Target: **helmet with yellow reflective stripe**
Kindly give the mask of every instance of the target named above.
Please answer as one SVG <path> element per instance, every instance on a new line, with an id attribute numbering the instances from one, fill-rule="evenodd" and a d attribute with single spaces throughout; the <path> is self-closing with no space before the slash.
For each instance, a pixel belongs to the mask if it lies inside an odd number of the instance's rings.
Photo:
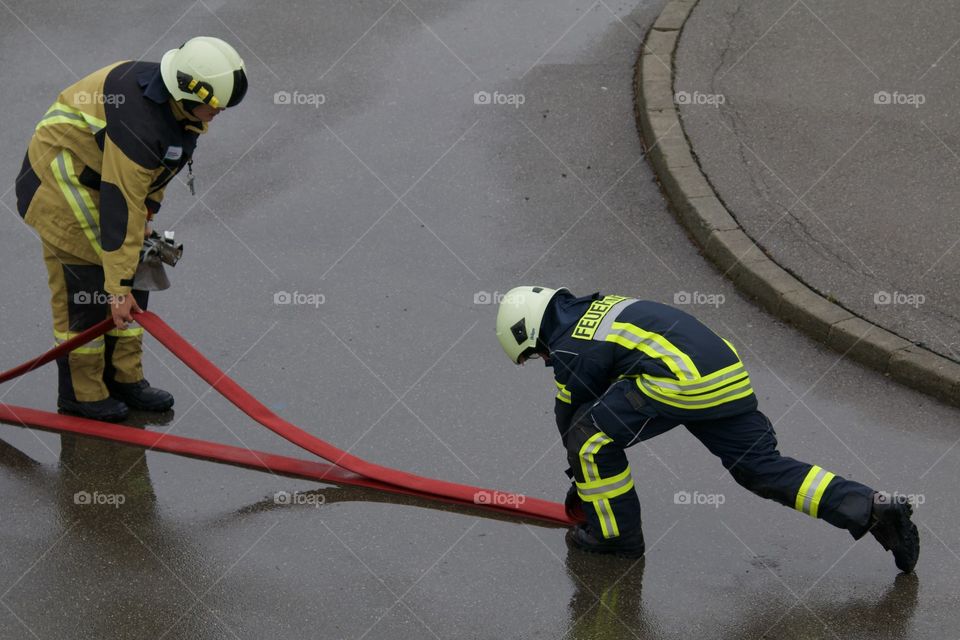
<path id="1" fill-rule="evenodd" d="M 160 68 L 165 87 L 174 99 L 204 103 L 216 109 L 236 106 L 243 98 L 247 90 L 247 80 L 243 61 L 235 49 L 223 40 L 213 37 L 202 36 L 190 39 L 180 47 L 166 52 L 161 60 Z"/>
<path id="2" fill-rule="evenodd" d="M 496 334 L 501 345 L 508 357 L 515 363 L 520 363 L 521 356 L 536 349 L 544 314 L 552 298 L 560 291 L 566 291 L 566 289 L 553 289 L 537 286 L 522 286 L 511 289 L 500 302 L 496 325 Z"/>

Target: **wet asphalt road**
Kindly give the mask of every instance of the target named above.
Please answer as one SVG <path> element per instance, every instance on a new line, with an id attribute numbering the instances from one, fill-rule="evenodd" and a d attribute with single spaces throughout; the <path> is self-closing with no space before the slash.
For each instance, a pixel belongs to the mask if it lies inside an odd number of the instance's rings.
<path id="1" fill-rule="evenodd" d="M 898 577 L 891 558 L 869 537 L 856 544 L 843 532 L 746 492 L 682 429 L 630 450 L 645 515 L 648 559 L 636 565 L 567 553 L 561 530 L 500 521 L 179 458 L 2 427 L 0 478 L 5 504 L 0 517 L 0 638 L 607 638 L 753 637 L 942 638 L 957 629 L 960 537 L 957 527 L 958 412 L 890 382 L 797 335 L 744 300 L 703 260 L 668 212 L 641 152 L 632 116 L 631 73 L 641 37 L 662 4 L 567 2 L 403 2 L 131 4 L 117 12 L 93 4 L 10 3 L 1 25 L 4 91 L 1 174 L 13 180 L 33 124 L 59 90 L 77 76 L 124 56 L 153 59 L 193 34 L 210 33 L 238 43 L 254 84 L 243 106 L 218 118 L 196 155 L 199 202 L 183 186 L 170 188 L 158 227 L 173 227 L 188 247 L 170 290 L 153 298 L 153 309 L 261 400 L 298 425 L 365 458 L 431 476 L 562 499 L 565 461 L 552 422 L 552 380 L 543 368 L 509 366 L 493 336 L 494 296 L 523 281 L 624 293 L 670 302 L 681 292 L 722 295 L 722 304 L 691 309 L 738 346 L 786 453 L 879 487 L 919 495 L 923 550 L 916 577 Z M 37 241 L 13 213 L 0 215 L 0 313 L 4 367 L 33 356 L 50 343 L 45 278 Z M 293 448 L 243 417 L 149 339 L 145 363 L 150 381 L 177 394 L 176 413 L 154 421 L 150 428 L 296 455 Z M 49 367 L 0 390 L 4 402 L 53 410 L 55 374 Z M 274 305 L 275 293 L 323 294 L 320 305 Z M 123 496 L 123 505 L 79 505 L 74 495 Z M 276 505 L 276 491 L 302 492 L 297 505 Z M 475 104 L 479 91 L 496 92 L 502 104 Z M 274 103 L 279 91 L 291 93 L 290 104 Z"/>

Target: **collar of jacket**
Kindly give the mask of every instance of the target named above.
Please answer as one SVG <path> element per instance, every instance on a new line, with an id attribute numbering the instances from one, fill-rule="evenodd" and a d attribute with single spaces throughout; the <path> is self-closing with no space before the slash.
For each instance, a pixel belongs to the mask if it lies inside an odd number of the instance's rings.
<path id="1" fill-rule="evenodd" d="M 182 123 L 185 129 L 200 134 L 207 133 L 207 123 L 202 122 L 184 109 L 180 102 L 173 99 L 163 82 L 159 62 L 155 67 L 141 73 L 138 77 L 138 81 L 143 90 L 144 97 L 158 104 L 169 103 L 172 111 L 177 121 Z"/>
<path id="2" fill-rule="evenodd" d="M 560 291 L 552 299 L 541 323 L 541 340 L 551 347 L 558 340 L 564 337 L 573 325 L 577 323 L 582 315 L 593 301 L 602 297 L 599 292 L 579 298 L 566 291 Z"/>
<path id="3" fill-rule="evenodd" d="M 163 82 L 159 63 L 155 63 L 150 67 L 138 75 L 138 83 L 143 89 L 143 96 L 159 104 L 163 104 L 172 97 Z"/>
<path id="4" fill-rule="evenodd" d="M 208 129 L 208 123 L 201 121 L 188 112 L 179 101 L 170 98 L 169 103 L 176 119 L 183 125 L 185 130 L 192 131 L 201 134 L 206 133 Z"/>

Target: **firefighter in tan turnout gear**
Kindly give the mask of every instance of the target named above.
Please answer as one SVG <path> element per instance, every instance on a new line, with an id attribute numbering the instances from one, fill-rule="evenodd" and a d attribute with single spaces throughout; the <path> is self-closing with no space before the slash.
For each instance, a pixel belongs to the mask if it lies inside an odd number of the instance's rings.
<path id="1" fill-rule="evenodd" d="M 111 315 L 117 327 L 59 360 L 58 406 L 62 411 L 111 422 L 125 419 L 129 408 L 157 412 L 169 410 L 175 401 L 169 393 L 152 387 L 143 377 L 141 362 L 142 328 L 130 326 L 135 312 L 146 309 L 148 293 L 136 278 L 147 227 L 160 207 L 166 185 L 186 166 L 190 166 L 198 137 L 219 112 L 240 102 L 248 90 L 243 60 L 229 44 L 214 37 L 197 37 L 166 53 L 160 62 L 123 61 L 98 70 L 62 91 L 37 124 L 15 186 L 19 213 L 40 235 L 51 295 L 55 341 L 60 344 Z"/>

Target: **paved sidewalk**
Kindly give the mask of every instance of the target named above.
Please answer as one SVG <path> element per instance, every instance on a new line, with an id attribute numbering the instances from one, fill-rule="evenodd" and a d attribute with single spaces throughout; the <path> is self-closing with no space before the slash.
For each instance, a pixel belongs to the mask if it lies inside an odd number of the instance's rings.
<path id="1" fill-rule="evenodd" d="M 694 8 L 677 46 L 675 88 L 684 129 L 705 174 L 742 229 L 777 263 L 824 296 L 869 321 L 955 361 L 960 361 L 960 220 L 955 209 L 960 198 L 960 126 L 955 116 L 960 90 L 955 80 L 960 64 L 957 23 L 960 10 L 949 2 L 928 0 L 910 4 L 859 0 L 837 3 L 808 0 L 773 0 L 761 3 L 738 0 L 703 0 Z"/>

